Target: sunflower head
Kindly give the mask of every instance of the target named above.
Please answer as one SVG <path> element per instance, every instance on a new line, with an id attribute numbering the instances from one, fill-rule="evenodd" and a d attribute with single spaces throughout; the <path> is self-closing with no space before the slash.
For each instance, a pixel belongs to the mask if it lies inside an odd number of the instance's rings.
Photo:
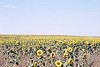
<path id="1" fill-rule="evenodd" d="M 51 54 L 50 52 L 50 57 L 54 58 L 55 57 L 55 53 L 53 51 Z"/>
<path id="2" fill-rule="evenodd" d="M 68 57 L 68 52 L 65 52 L 63 55 L 64 58 Z"/>
<path id="3" fill-rule="evenodd" d="M 70 47 L 68 47 L 68 51 L 71 52 L 74 50 Z"/>
<path id="4" fill-rule="evenodd" d="M 85 54 L 83 54 L 83 59 L 86 59 L 87 57 L 87 55 Z"/>
<path id="5" fill-rule="evenodd" d="M 66 44 L 66 40 L 64 40 L 63 39 L 62 44 Z"/>
<path id="6" fill-rule="evenodd" d="M 42 56 L 43 52 L 42 50 L 37 50 L 37 54 L 38 56 Z"/>
<path id="7" fill-rule="evenodd" d="M 59 60 L 58 59 L 55 63 L 55 64 L 57 67 L 61 67 L 62 66 L 62 62 Z"/>
<path id="8" fill-rule="evenodd" d="M 68 64 L 72 64 L 73 60 L 74 59 L 70 58 L 68 60 Z"/>
<path id="9" fill-rule="evenodd" d="M 34 62 L 33 65 L 35 67 L 39 66 L 38 65 L 38 62 Z"/>
<path id="10" fill-rule="evenodd" d="M 59 44 L 57 43 L 54 45 L 59 46 Z"/>
<path id="11" fill-rule="evenodd" d="M 49 44 L 47 47 L 48 51 L 50 48 Z"/>
<path id="12" fill-rule="evenodd" d="M 64 49 L 64 53 L 68 52 L 68 50 L 66 49 Z"/>
<path id="13" fill-rule="evenodd" d="M 64 52 L 63 56 L 65 59 L 68 55 L 68 50 L 66 49 L 64 49 Z"/>
<path id="14" fill-rule="evenodd" d="M 82 49 L 83 53 L 85 50 L 86 49 Z"/>
<path id="15" fill-rule="evenodd" d="M 82 49 L 83 53 L 85 53 L 87 51 L 84 49 Z"/>

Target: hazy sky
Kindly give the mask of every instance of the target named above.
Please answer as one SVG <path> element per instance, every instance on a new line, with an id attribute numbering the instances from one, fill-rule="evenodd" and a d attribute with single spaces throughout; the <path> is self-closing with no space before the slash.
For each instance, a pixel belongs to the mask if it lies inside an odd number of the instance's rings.
<path id="1" fill-rule="evenodd" d="M 93 36 L 100 36 L 100 12 L 100 4 L 99 0 L 0 0 L 0 34 L 55 34 L 60 35 L 58 34 L 69 35 L 81 35 L 86 36 L 84 35 Z"/>

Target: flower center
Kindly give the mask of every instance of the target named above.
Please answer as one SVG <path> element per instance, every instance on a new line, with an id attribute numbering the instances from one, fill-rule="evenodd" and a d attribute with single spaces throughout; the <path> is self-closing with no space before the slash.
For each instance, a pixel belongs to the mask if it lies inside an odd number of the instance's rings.
<path id="1" fill-rule="evenodd" d="M 60 65 L 59 61 L 57 64 L 58 65 Z"/>
<path id="2" fill-rule="evenodd" d="M 40 54 L 41 54 L 41 52 L 37 52 Z"/>

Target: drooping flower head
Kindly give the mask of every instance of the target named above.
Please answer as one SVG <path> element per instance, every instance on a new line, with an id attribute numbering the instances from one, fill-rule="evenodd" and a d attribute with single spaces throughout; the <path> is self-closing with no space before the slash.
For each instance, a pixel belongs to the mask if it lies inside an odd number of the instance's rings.
<path id="1" fill-rule="evenodd" d="M 70 58 L 68 60 L 68 64 L 72 64 L 73 60 L 74 59 Z"/>
<path id="2" fill-rule="evenodd" d="M 53 51 L 51 54 L 50 52 L 50 57 L 54 58 L 55 57 L 55 53 Z"/>

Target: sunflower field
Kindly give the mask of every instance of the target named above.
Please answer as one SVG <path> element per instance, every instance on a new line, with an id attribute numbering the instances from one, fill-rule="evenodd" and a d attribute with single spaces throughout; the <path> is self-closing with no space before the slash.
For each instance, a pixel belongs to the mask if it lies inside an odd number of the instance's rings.
<path id="1" fill-rule="evenodd" d="M 92 67 L 95 59 L 98 55 L 99 57 L 100 60 L 100 37 L 95 37 L 79 36 L 73 36 L 55 35 L 0 35 L 0 67 Z M 99 66 L 94 65 L 94 67 L 100 67 L 100 63 Z M 100 62 L 99 60 L 98 62 Z"/>

